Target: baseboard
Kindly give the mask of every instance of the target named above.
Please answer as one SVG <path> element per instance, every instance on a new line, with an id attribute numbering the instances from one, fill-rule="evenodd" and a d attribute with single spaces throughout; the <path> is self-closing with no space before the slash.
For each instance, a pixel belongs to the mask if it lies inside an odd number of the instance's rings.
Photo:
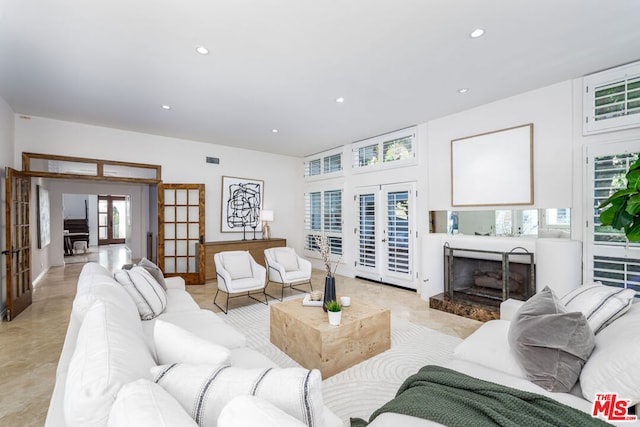
<path id="1" fill-rule="evenodd" d="M 48 267 L 40 273 L 37 278 L 32 281 L 32 287 L 34 288 L 38 287 L 40 281 L 44 278 L 50 267 Z"/>
<path id="2" fill-rule="evenodd" d="M 0 312 L 0 322 L 4 322 L 6 318 L 6 308 L 4 309 Z"/>

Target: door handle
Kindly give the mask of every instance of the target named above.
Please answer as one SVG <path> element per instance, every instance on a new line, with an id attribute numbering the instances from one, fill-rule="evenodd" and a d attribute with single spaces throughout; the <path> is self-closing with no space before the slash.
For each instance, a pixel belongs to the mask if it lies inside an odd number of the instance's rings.
<path id="1" fill-rule="evenodd" d="M 20 250 L 13 250 L 13 246 L 11 250 L 5 250 L 1 252 L 3 255 L 7 255 L 11 254 L 12 256 L 20 252 Z"/>
<path id="2" fill-rule="evenodd" d="M 383 242 L 383 243 L 387 241 L 386 239 L 382 239 L 381 242 Z"/>

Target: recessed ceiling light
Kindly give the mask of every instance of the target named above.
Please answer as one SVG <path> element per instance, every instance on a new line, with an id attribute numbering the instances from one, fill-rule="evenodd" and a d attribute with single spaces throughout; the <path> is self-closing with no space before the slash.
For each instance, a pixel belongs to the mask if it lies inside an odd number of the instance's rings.
<path id="1" fill-rule="evenodd" d="M 168 105 L 165 104 L 160 107 L 165 110 L 170 110 L 172 107 L 169 105 Z"/>
<path id="2" fill-rule="evenodd" d="M 196 52 L 202 55 L 206 55 L 210 52 L 209 51 L 206 47 L 202 46 L 199 46 L 195 48 Z"/>
<path id="3" fill-rule="evenodd" d="M 272 129 L 272 133 L 277 133 L 280 131 L 277 129 Z"/>
<path id="4" fill-rule="evenodd" d="M 344 102 L 344 98 L 343 97 L 339 97 L 334 101 L 338 103 L 342 103 Z"/>
<path id="5" fill-rule="evenodd" d="M 462 94 L 463 93 L 469 92 L 467 91 L 470 89 L 466 88 L 461 88 L 457 90 L 459 91 L 458 92 Z"/>
<path id="6" fill-rule="evenodd" d="M 471 38 L 478 38 L 484 35 L 485 31 L 484 29 L 478 28 L 471 32 L 470 35 Z"/>

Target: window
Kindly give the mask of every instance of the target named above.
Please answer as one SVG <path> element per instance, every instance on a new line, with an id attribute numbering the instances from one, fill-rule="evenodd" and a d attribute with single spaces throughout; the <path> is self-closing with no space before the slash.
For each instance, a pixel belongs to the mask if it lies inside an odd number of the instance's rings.
<path id="1" fill-rule="evenodd" d="M 584 77 L 584 94 L 583 107 L 585 118 L 582 133 L 587 134 L 640 126 L 640 62 L 632 64 Z"/>
<path id="2" fill-rule="evenodd" d="M 320 175 L 321 173 L 321 164 L 320 159 L 316 159 L 309 161 L 305 161 L 305 177 L 312 176 Z"/>
<path id="3" fill-rule="evenodd" d="M 305 160 L 305 177 L 316 177 L 327 174 L 336 173 L 342 171 L 342 149 L 338 149 L 341 151 L 333 150 L 332 152 L 319 154 L 313 157 L 310 157 Z"/>
<path id="4" fill-rule="evenodd" d="M 331 190 L 327 191 L 310 192 L 305 194 L 305 250 L 317 251 L 318 247 L 315 241 L 315 236 L 325 234 L 328 239 L 331 253 L 337 255 L 342 255 L 342 190 Z"/>
<path id="5" fill-rule="evenodd" d="M 354 169 L 367 170 L 383 167 L 388 167 L 397 166 L 415 161 L 415 128 L 407 129 L 376 137 L 355 143 L 352 146 L 353 165 Z"/>
<path id="6" fill-rule="evenodd" d="M 594 244 L 599 245 L 608 245 L 625 246 L 627 242 L 623 231 L 614 229 L 610 226 L 602 226 L 599 218 L 600 210 L 598 206 L 619 189 L 626 187 L 626 183 L 625 174 L 629 167 L 638 157 L 638 153 L 623 153 L 623 154 L 595 157 L 594 162 L 594 195 L 593 199 L 594 217 Z M 636 242 L 634 245 L 639 246 Z"/>
<path id="7" fill-rule="evenodd" d="M 638 152 L 632 152 L 640 148 L 637 140 L 623 143 L 607 144 L 589 150 L 588 164 L 592 167 L 593 178 L 592 197 L 593 218 L 588 249 L 589 275 L 588 280 L 599 281 L 606 285 L 623 288 L 630 288 L 640 292 L 640 255 L 638 251 L 640 244 L 636 242 L 632 243 L 628 242 L 623 231 L 602 225 L 599 218 L 600 212 L 599 206 L 611 195 L 619 189 L 626 187 L 626 173 L 629 167 L 638 157 Z"/>

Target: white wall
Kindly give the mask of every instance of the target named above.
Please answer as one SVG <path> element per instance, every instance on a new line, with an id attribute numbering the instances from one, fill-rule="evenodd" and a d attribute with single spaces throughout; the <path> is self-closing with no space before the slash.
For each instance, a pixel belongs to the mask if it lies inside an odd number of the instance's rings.
<path id="1" fill-rule="evenodd" d="M 529 123 L 534 125 L 534 208 L 560 208 L 573 207 L 572 187 L 573 173 L 573 146 L 572 142 L 573 126 L 573 112 L 572 81 L 567 81 L 471 109 L 428 122 L 428 160 L 429 210 L 451 210 L 451 174 L 450 140 L 476 135 Z"/>
<path id="2" fill-rule="evenodd" d="M 42 248 L 38 248 L 38 217 L 39 213 L 38 209 L 37 186 L 41 186 L 48 190 L 48 185 L 47 180 L 40 178 L 31 178 L 30 210 L 29 212 L 30 222 L 31 256 L 31 279 L 34 287 L 38 286 L 39 282 L 50 267 L 49 256 L 52 247 L 53 239 L 53 228 L 51 228 L 52 235 L 52 239 L 50 244 Z"/>
<path id="3" fill-rule="evenodd" d="M 0 222 L 1 226 L 0 243 L 0 250 L 5 250 L 6 219 L 4 206 L 6 202 L 5 197 L 5 167 L 14 167 L 13 161 L 14 157 L 14 112 L 4 100 L 0 97 Z M 0 255 L 0 288 L 1 292 L 0 319 L 4 317 L 4 313 L 6 308 L 6 262 L 5 255 Z"/>
<path id="4" fill-rule="evenodd" d="M 88 208 L 88 195 L 84 194 L 65 194 L 63 197 L 63 215 L 64 219 L 84 219 L 87 214 L 85 206 Z"/>
<path id="5" fill-rule="evenodd" d="M 301 160 L 297 158 L 247 150 L 226 146 L 159 136 L 37 117 L 26 120 L 17 118 L 15 124 L 15 160 L 19 161 L 22 152 L 30 152 L 135 162 L 161 165 L 163 181 L 169 183 L 204 183 L 206 187 L 206 241 L 242 239 L 242 233 L 220 233 L 221 195 L 221 176 L 230 176 L 264 180 L 265 191 L 263 208 L 274 210 L 275 220 L 271 225 L 272 236 L 287 238 L 289 245 L 302 250 L 303 209 L 301 180 L 302 172 Z M 207 156 L 220 157 L 220 165 L 207 164 L 205 160 Z M 91 191 L 77 191 L 65 190 L 66 193 L 96 194 Z"/>

